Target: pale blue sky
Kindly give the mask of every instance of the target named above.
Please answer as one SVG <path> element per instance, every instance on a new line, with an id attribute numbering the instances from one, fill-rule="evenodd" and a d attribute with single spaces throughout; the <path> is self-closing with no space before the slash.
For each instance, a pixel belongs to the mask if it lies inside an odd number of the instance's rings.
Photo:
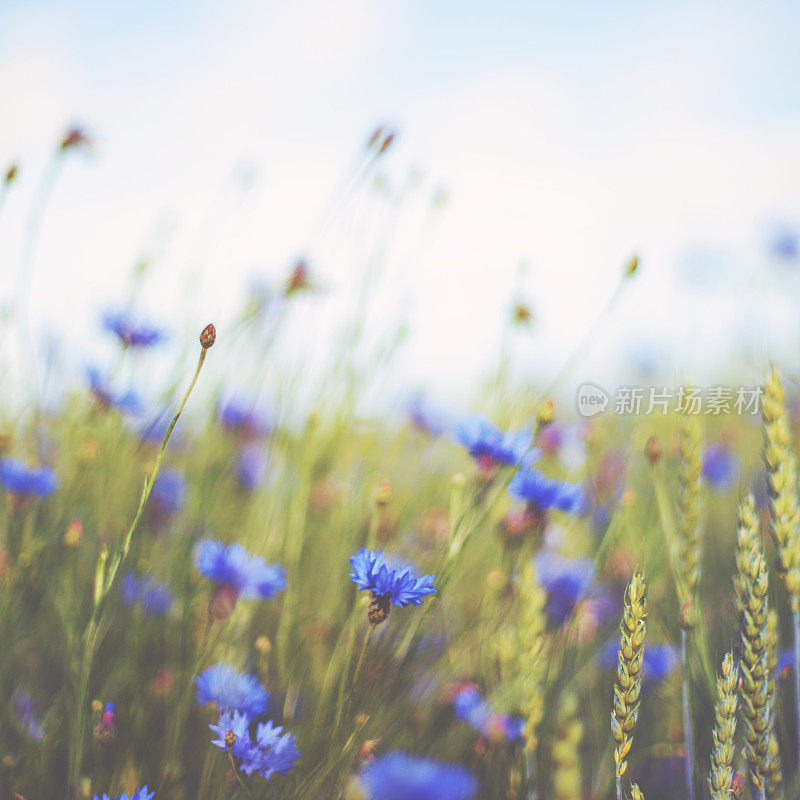
<path id="1" fill-rule="evenodd" d="M 34 318 L 44 325 L 57 317 L 77 349 L 91 351 L 98 308 L 123 299 L 130 266 L 165 219 L 176 233 L 142 298 L 146 308 L 176 323 L 230 317 L 250 275 L 279 278 L 292 256 L 309 250 L 329 292 L 304 320 L 313 334 L 297 344 L 302 358 L 325 360 L 318 343 L 330 338 L 350 302 L 355 264 L 363 261 L 387 209 L 345 209 L 322 240 L 309 245 L 322 210 L 375 123 L 388 122 L 400 130 L 397 148 L 385 162 L 391 186 L 401 186 L 412 168 L 421 170 L 421 184 L 400 214 L 375 303 L 375 322 L 407 321 L 413 333 L 401 357 L 402 379 L 446 393 L 465 391 L 498 353 L 502 317 L 523 259 L 529 264 L 523 290 L 539 318 L 536 338 L 511 343 L 525 377 L 544 380 L 581 337 L 615 283 L 621 265 L 634 250 L 640 252 L 644 271 L 611 324 L 599 333 L 580 378 L 599 380 L 616 373 L 631 351 L 657 343 L 671 370 L 711 375 L 730 349 L 747 340 L 755 360 L 794 353 L 797 343 L 798 274 L 771 261 L 764 244 L 773 223 L 800 223 L 800 10 L 795 3 L 681 2 L 354 2 L 37 2 L 0 1 L 0 91 L 6 111 L 0 131 L 0 160 L 20 159 L 21 181 L 0 218 L 0 296 L 7 300 L 20 257 L 26 213 L 51 144 L 67 124 L 81 121 L 97 140 L 95 153 L 67 164 L 47 210 L 34 275 Z M 260 178 L 244 198 L 230 177 L 241 162 L 258 166 Z M 429 199 L 440 186 L 448 189 L 450 201 L 433 221 L 426 216 Z M 197 266 L 205 275 L 191 303 L 185 301 L 185 276 Z M 69 320 L 58 314 L 70 296 Z"/>

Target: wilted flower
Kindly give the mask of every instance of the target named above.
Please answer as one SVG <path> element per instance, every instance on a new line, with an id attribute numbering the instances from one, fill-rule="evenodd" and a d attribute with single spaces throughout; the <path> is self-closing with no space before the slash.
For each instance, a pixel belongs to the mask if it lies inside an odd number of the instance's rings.
<path id="1" fill-rule="evenodd" d="M 102 325 L 105 330 L 116 335 L 125 348 L 144 348 L 160 343 L 165 337 L 164 332 L 142 320 L 136 318 L 128 312 L 121 311 L 119 312 L 107 312 L 102 319 Z"/>
<path id="2" fill-rule="evenodd" d="M 120 591 L 125 603 L 130 606 L 140 605 L 146 614 L 150 616 L 157 616 L 165 614 L 170 610 L 173 600 L 173 595 L 168 585 L 156 582 L 147 574 L 138 580 L 132 572 L 128 572 L 120 583 Z"/>
<path id="3" fill-rule="evenodd" d="M 196 678 L 197 700 L 200 705 L 215 703 L 220 712 L 240 712 L 252 718 L 260 715 L 267 710 L 269 703 L 269 695 L 255 676 L 240 672 L 228 664 L 218 663 L 207 669 Z"/>
<path id="4" fill-rule="evenodd" d="M 41 497 L 49 496 L 57 489 L 59 481 L 54 471 L 50 467 L 30 468 L 20 461 L 8 457 L 0 459 L 0 481 L 8 492 L 21 496 L 28 497 L 32 496 Z"/>
<path id="5" fill-rule="evenodd" d="M 372 760 L 361 772 L 357 780 L 369 800 L 466 800 L 475 796 L 478 784 L 473 774 L 460 766 L 442 763 L 397 752 L 392 752 Z"/>

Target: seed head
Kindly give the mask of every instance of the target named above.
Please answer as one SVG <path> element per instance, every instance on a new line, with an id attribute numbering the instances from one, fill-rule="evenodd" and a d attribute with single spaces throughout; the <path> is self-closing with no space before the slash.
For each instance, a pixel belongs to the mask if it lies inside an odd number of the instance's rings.
<path id="1" fill-rule="evenodd" d="M 82 129 L 78 127 L 73 127 L 67 131 L 60 143 L 60 150 L 63 152 L 83 146 L 89 146 L 92 142 Z"/>
<path id="2" fill-rule="evenodd" d="M 213 346 L 216 340 L 216 330 L 214 324 L 208 324 L 203 330 L 200 335 L 200 345 L 206 350 Z"/>
<path id="3" fill-rule="evenodd" d="M 536 413 L 536 425 L 540 429 L 554 421 L 555 411 L 553 400 L 549 399 L 540 404 Z"/>
<path id="4" fill-rule="evenodd" d="M 367 614 L 369 622 L 374 625 L 384 622 L 388 616 L 390 608 L 390 599 L 388 595 L 384 595 L 373 598 L 369 605 Z"/>
<path id="5" fill-rule="evenodd" d="M 653 435 L 647 439 L 644 451 L 646 457 L 651 464 L 654 464 L 658 462 L 662 454 L 662 446 L 660 440 L 657 436 Z"/>

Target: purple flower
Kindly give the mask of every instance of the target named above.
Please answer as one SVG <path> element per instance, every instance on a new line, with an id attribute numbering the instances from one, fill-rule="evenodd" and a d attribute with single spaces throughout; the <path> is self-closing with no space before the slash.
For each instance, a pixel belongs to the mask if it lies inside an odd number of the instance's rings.
<path id="1" fill-rule="evenodd" d="M 452 699 L 456 717 L 465 721 L 487 738 L 500 739 L 513 742 L 521 738 L 524 727 L 524 720 L 495 712 L 491 707 L 488 702 L 483 699 L 477 686 L 468 683 L 457 692 Z"/>
<path id="2" fill-rule="evenodd" d="M 541 553 L 535 558 L 536 574 L 539 583 L 547 590 L 547 612 L 551 623 L 560 626 L 570 617 L 578 602 L 586 596 L 594 579 L 595 570 L 593 561 L 586 558 L 566 559 L 551 553 Z"/>
<path id="3" fill-rule="evenodd" d="M 160 343 L 165 337 L 164 332 L 144 321 L 136 318 L 128 312 L 107 312 L 102 319 L 102 327 L 107 331 L 116 335 L 124 347 L 137 348 L 144 348 Z"/>
<path id="4" fill-rule="evenodd" d="M 788 261 L 792 261 L 797 260 L 800 255 L 800 238 L 796 230 L 786 227 L 777 231 L 773 236 L 770 244 L 770 248 L 773 254 L 779 258 Z"/>
<path id="5" fill-rule="evenodd" d="M 156 582 L 148 574 L 138 580 L 132 572 L 128 572 L 121 581 L 120 592 L 125 603 L 130 606 L 140 605 L 147 616 L 160 616 L 165 614 L 170 610 L 173 600 L 173 595 L 168 585 Z"/>
<path id="6" fill-rule="evenodd" d="M 177 513 L 184 505 L 187 492 L 187 481 L 182 472 L 176 469 L 165 468 L 160 471 L 152 487 L 151 497 L 160 512 L 168 516 Z"/>
<path id="7" fill-rule="evenodd" d="M 740 468 L 740 461 L 730 450 L 724 442 L 715 442 L 707 447 L 703 453 L 702 470 L 703 476 L 710 486 L 719 491 L 725 491 L 731 488 L 737 479 Z"/>
<path id="8" fill-rule="evenodd" d="M 236 476 L 239 486 L 246 491 L 255 491 L 262 483 L 265 477 L 267 469 L 267 459 L 261 448 L 256 445 L 251 445 L 244 448 L 237 458 L 236 469 Z"/>
<path id="9" fill-rule="evenodd" d="M 29 693 L 20 689 L 16 689 L 12 697 L 11 705 L 19 723 L 29 737 L 36 741 L 41 741 L 44 735 L 44 728 L 36 713 L 33 698 Z"/>
<path id="10" fill-rule="evenodd" d="M 677 649 L 671 645 L 646 643 L 644 648 L 643 669 L 643 686 L 653 681 L 659 682 L 669 676 L 680 663 Z M 619 640 L 610 640 L 600 652 L 598 657 L 601 668 L 608 670 L 616 670 L 618 663 L 618 654 Z"/>
<path id="11" fill-rule="evenodd" d="M 285 571 L 283 567 L 273 564 L 267 564 L 263 558 L 250 555 L 240 544 L 224 545 L 217 541 L 205 540 L 198 543 L 195 552 L 195 564 L 201 574 L 234 591 L 235 595 L 248 599 L 269 599 L 286 587 Z"/>
<path id="12" fill-rule="evenodd" d="M 418 577 L 410 566 L 391 568 L 387 565 L 385 555 L 380 551 L 373 551 L 364 548 L 350 557 L 352 570 L 349 576 L 351 581 L 356 584 L 359 590 L 370 590 L 375 597 L 388 597 L 393 605 L 400 607 L 410 604 L 421 605 L 423 598 L 435 592 L 436 588 L 434 584 L 435 576 L 425 575 Z"/>
<path id="13" fill-rule="evenodd" d="M 255 740 L 251 737 L 248 717 L 238 712 L 222 713 L 216 725 L 209 725 L 217 737 L 212 743 L 221 750 L 228 751 L 227 734 L 233 734 L 234 741 L 231 747 L 231 754 L 240 760 L 239 768 L 248 776 L 255 772 L 269 781 L 274 774 L 286 774 L 295 766 L 294 762 L 301 756 L 295 742 L 295 737 L 270 721 L 258 724 Z"/>
<path id="14" fill-rule="evenodd" d="M 0 463 L 0 481 L 8 492 L 22 496 L 47 497 L 57 489 L 59 481 L 53 470 L 48 467 L 32 468 L 27 467 L 23 462 L 10 458 L 1 458 Z"/>
<path id="15" fill-rule="evenodd" d="M 218 663 L 207 669 L 196 678 L 197 702 L 201 705 L 215 703 L 220 712 L 238 712 L 250 718 L 257 717 L 266 711 L 269 705 L 269 695 L 254 675 L 243 673 L 226 664 Z"/>
<path id="16" fill-rule="evenodd" d="M 568 513 L 581 513 L 585 506 L 584 494 L 582 489 L 579 485 L 547 478 L 544 474 L 539 471 L 523 467 L 514 475 L 509 484 L 508 491 L 511 496 L 517 499 L 522 500 L 542 512 L 554 509 Z"/>
<path id="17" fill-rule="evenodd" d="M 369 800 L 467 800 L 475 796 L 478 787 L 475 777 L 468 771 L 460 766 L 442 763 L 397 752 L 391 752 L 370 762 L 359 775 L 359 782 Z"/>
<path id="18" fill-rule="evenodd" d="M 407 412 L 411 421 L 417 429 L 435 437 L 439 436 L 446 431 L 449 426 L 449 421 L 444 412 L 428 403 L 422 394 L 417 394 L 412 397 L 408 404 Z"/>
<path id="19" fill-rule="evenodd" d="M 217 409 L 217 418 L 221 426 L 226 430 L 240 434 L 250 439 L 264 438 L 269 432 L 269 427 L 266 417 L 254 409 L 254 404 L 239 397 L 232 397 L 220 403 Z"/>
<path id="20" fill-rule="evenodd" d="M 505 433 L 482 416 L 469 416 L 461 419 L 454 425 L 453 434 L 455 440 L 466 448 L 475 460 L 487 466 L 500 464 L 517 465 L 528 455 L 532 442 L 532 434 L 528 431 L 522 430 L 515 433 Z"/>
<path id="21" fill-rule="evenodd" d="M 110 385 L 108 379 L 96 367 L 88 367 L 87 373 L 90 389 L 96 401 L 102 406 L 116 408 L 123 412 L 136 415 L 142 412 L 142 404 L 139 398 L 133 391 L 117 392 Z"/>
<path id="22" fill-rule="evenodd" d="M 154 798 L 155 792 L 149 792 L 147 784 L 139 789 L 132 795 L 129 798 L 127 794 L 123 793 L 113 799 L 115 800 L 151 800 Z M 112 800 L 109 795 L 104 793 L 101 799 L 96 793 L 94 796 L 94 800 Z"/>

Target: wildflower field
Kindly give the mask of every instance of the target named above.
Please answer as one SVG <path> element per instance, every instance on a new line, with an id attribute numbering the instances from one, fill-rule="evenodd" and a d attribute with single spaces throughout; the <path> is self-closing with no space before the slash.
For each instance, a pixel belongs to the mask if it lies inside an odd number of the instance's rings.
<path id="1" fill-rule="evenodd" d="M 355 367 L 365 336 L 355 325 L 317 388 L 303 386 L 304 372 L 273 374 L 272 347 L 298 304 L 314 304 L 317 282 L 312 264 L 289 264 L 265 334 L 263 298 L 253 296 L 235 320 L 198 329 L 150 323 L 135 302 L 102 315 L 95 334 L 116 343 L 115 363 L 90 368 L 56 403 L 43 402 L 41 374 L 22 403 L 18 394 L 0 401 L 0 631 L 0 796 L 20 800 L 290 798 L 297 800 L 400 800 L 672 798 L 793 798 L 799 796 L 800 520 L 797 467 L 798 437 L 787 374 L 766 362 L 748 408 L 732 402 L 703 414 L 689 404 L 692 388 L 682 387 L 682 407 L 663 414 L 598 414 L 587 418 L 552 398 L 573 395 L 574 374 L 557 386 L 522 385 L 499 373 L 458 408 L 444 409 L 421 394 L 404 403 L 402 413 L 365 414 L 358 403 L 393 356 L 391 346 Z M 183 354 L 152 403 L 143 401 L 132 381 L 169 335 Z M 78 128 L 61 139 L 55 158 L 63 159 L 87 143 Z M 393 134 L 378 130 L 366 149 L 375 160 L 390 148 Z M 19 385 L 19 357 L 0 365 L 6 385 Z M 0 204 L 13 202 L 18 170 L 6 172 Z M 1 324 L 27 338 L 19 309 Z M 620 268 L 621 286 L 638 278 L 636 259 Z M 527 326 L 530 312 L 517 303 L 508 324 Z M 215 366 L 247 364 L 231 377 Z"/>

